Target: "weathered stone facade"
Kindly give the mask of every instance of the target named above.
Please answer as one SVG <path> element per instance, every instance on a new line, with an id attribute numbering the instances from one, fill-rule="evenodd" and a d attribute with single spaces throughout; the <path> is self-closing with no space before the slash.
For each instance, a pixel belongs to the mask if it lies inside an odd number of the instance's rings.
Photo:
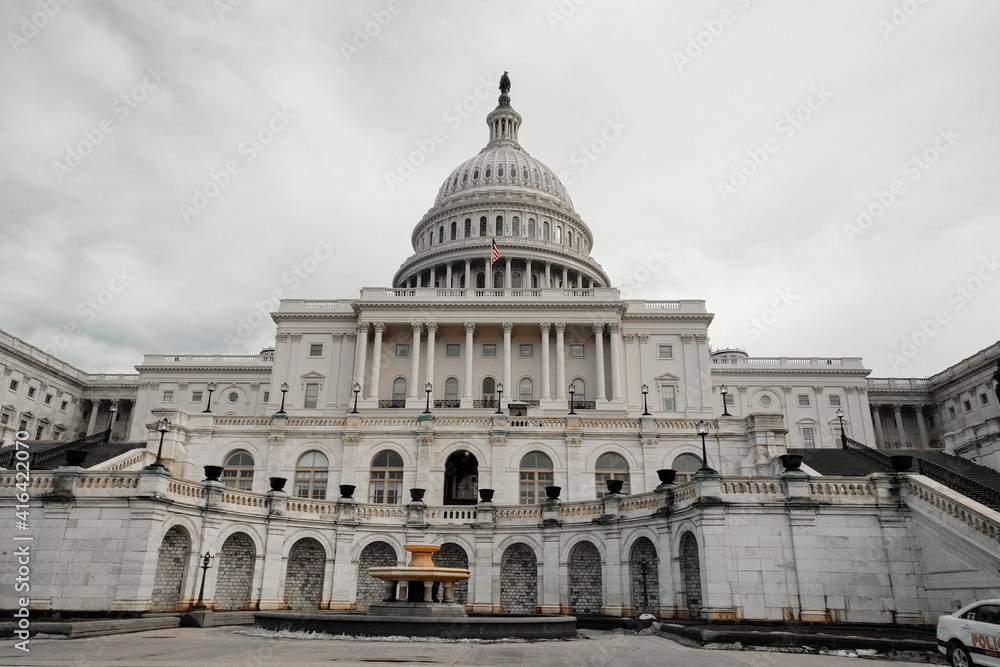
<path id="1" fill-rule="evenodd" d="M 660 607 L 659 592 L 659 564 L 656 549 L 652 541 L 645 537 L 639 537 L 632 546 L 629 562 L 631 584 L 632 606 L 637 612 L 656 613 Z"/>
<path id="2" fill-rule="evenodd" d="M 295 543 L 289 552 L 284 593 L 285 606 L 289 609 L 318 609 L 322 598 L 324 578 L 325 551 L 320 543 L 312 538 L 303 538 Z"/>
<path id="3" fill-rule="evenodd" d="M 698 545 L 696 538 L 690 531 L 682 536 L 680 549 L 681 571 L 683 582 L 683 593 L 685 597 L 686 606 L 692 617 L 696 618 L 701 615 L 702 599 L 701 569 L 700 565 Z"/>
<path id="4" fill-rule="evenodd" d="M 464 549 L 455 543 L 450 542 L 446 542 L 441 545 L 441 550 L 433 554 L 432 557 L 434 564 L 440 567 L 469 569 L 468 557 Z M 465 606 L 468 601 L 468 591 L 469 585 L 468 580 L 456 582 L 454 589 L 454 599 L 456 603 Z"/>
<path id="5" fill-rule="evenodd" d="M 570 553 L 569 566 L 569 579 L 570 603 L 573 614 L 586 615 L 600 614 L 602 607 L 603 597 L 601 557 L 598 550 L 591 542 L 580 542 L 574 546 Z"/>
<path id="6" fill-rule="evenodd" d="M 528 614 L 535 613 L 538 601 L 537 561 L 534 552 L 526 544 L 516 543 L 506 549 L 501 560 L 500 573 L 500 602 L 502 612 L 512 614 Z"/>
<path id="7" fill-rule="evenodd" d="M 239 532 L 228 536 L 219 553 L 218 566 L 218 577 L 215 594 L 215 610 L 222 611 L 247 609 L 250 602 L 256 552 L 252 539 L 245 533 Z"/>
<path id="8" fill-rule="evenodd" d="M 165 535 L 158 552 L 156 571 L 152 594 L 152 611 L 174 611 L 180 601 L 191 549 L 191 541 L 187 531 L 182 526 L 174 526 Z"/>
<path id="9" fill-rule="evenodd" d="M 392 546 L 385 542 L 378 541 L 367 545 L 362 551 L 358 563 L 357 590 L 356 594 L 357 610 L 366 611 L 372 603 L 381 601 L 384 597 L 384 583 L 368 573 L 369 568 L 376 567 L 397 566 L 397 555 Z"/>

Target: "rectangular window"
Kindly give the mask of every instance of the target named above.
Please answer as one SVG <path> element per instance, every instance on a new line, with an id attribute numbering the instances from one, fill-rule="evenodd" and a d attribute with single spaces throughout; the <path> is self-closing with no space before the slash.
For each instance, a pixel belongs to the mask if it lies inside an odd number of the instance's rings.
<path id="1" fill-rule="evenodd" d="M 395 346 L 395 357 L 409 357 L 409 343 L 397 343 Z"/>
<path id="2" fill-rule="evenodd" d="M 41 440 L 44 430 L 44 426 L 38 426 L 36 430 L 35 439 L 37 440 Z"/>
<path id="3" fill-rule="evenodd" d="M 262 401 L 266 405 L 269 401 L 269 391 L 265 391 L 263 392 Z"/>
<path id="4" fill-rule="evenodd" d="M 802 427 L 803 446 L 807 448 L 811 448 L 815 447 L 814 429 L 810 427 Z"/>
<path id="5" fill-rule="evenodd" d="M 304 408 L 317 408 L 318 391 L 319 383 L 307 383 L 305 390 Z"/>
<path id="6" fill-rule="evenodd" d="M 948 409 L 950 418 L 953 419 L 956 417 L 956 412 L 954 406 L 949 406 Z"/>
<path id="7" fill-rule="evenodd" d="M 446 346 L 446 357 L 459 357 L 460 353 L 461 345 L 457 343 L 447 343 Z"/>
<path id="8" fill-rule="evenodd" d="M 797 395 L 798 407 L 810 407 L 810 399 L 809 395 L 803 394 L 799 394 L 801 395 Z"/>
<path id="9" fill-rule="evenodd" d="M 68 402 L 66 401 L 62 401 L 61 403 L 60 410 L 65 412 L 66 411 L 68 406 Z"/>
<path id="10" fill-rule="evenodd" d="M 373 470 L 370 474 L 369 502 L 377 504 L 401 504 L 402 496 L 403 470 Z"/>
<path id="11" fill-rule="evenodd" d="M 497 348 L 496 344 L 483 344 L 482 350 L 483 350 L 482 357 L 497 357 Z"/>
<path id="12" fill-rule="evenodd" d="M 52 395 L 47 394 L 44 400 L 44 404 L 46 405 L 50 405 L 53 397 Z"/>
<path id="13" fill-rule="evenodd" d="M 310 343 L 310 348 L 309 357 L 318 357 L 322 356 L 323 352 L 323 344 L 319 343 Z"/>
<path id="14" fill-rule="evenodd" d="M 988 395 L 985 393 L 981 394 L 980 395 L 980 404 L 984 406 L 988 404 Z"/>
<path id="15" fill-rule="evenodd" d="M 36 393 L 36 389 L 33 387 L 29 387 L 27 393 L 28 398 L 32 398 L 34 397 Z"/>
<path id="16" fill-rule="evenodd" d="M 671 385 L 660 385 L 661 406 L 661 410 L 665 412 L 672 412 L 676 410 L 675 387 Z"/>
<path id="17" fill-rule="evenodd" d="M 830 407 L 841 407 L 841 395 L 829 395 L 829 403 Z"/>
<path id="18" fill-rule="evenodd" d="M 200 403 L 203 399 L 203 391 L 198 390 L 196 391 L 192 391 L 191 398 L 191 403 Z"/>
<path id="19" fill-rule="evenodd" d="M 162 402 L 167 403 L 173 402 L 174 393 L 173 390 L 164 390 L 162 397 Z"/>
<path id="20" fill-rule="evenodd" d="M 570 358 L 585 358 L 585 346 L 581 344 L 570 344 Z"/>
<path id="21" fill-rule="evenodd" d="M 533 344 L 519 344 L 519 357 L 526 358 L 533 357 Z"/>
<path id="22" fill-rule="evenodd" d="M 12 391 L 17 391 L 19 386 L 19 382 L 16 380 L 12 379 L 9 385 L 9 389 Z"/>
<path id="23" fill-rule="evenodd" d="M 724 399 L 725 401 L 725 405 L 731 407 L 735 405 L 735 397 L 731 394 L 726 394 Z"/>
<path id="24" fill-rule="evenodd" d="M 964 400 L 963 403 L 964 410 L 965 412 L 969 412 L 972 410 L 972 406 L 971 401 L 967 400 Z M 29 391 L 29 397 L 30 395 L 30 389 Z"/>
<path id="25" fill-rule="evenodd" d="M 7 424 L 9 421 L 9 415 L 7 414 L 0 414 L 0 424 Z"/>
<path id="26" fill-rule="evenodd" d="M 658 359 L 673 359 L 672 350 L 672 345 L 666 344 L 661 344 L 657 346 L 657 351 Z"/>

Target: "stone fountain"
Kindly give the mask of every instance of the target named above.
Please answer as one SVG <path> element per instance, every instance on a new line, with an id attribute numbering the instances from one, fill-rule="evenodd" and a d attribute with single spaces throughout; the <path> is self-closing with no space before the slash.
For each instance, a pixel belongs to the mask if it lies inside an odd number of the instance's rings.
<path id="1" fill-rule="evenodd" d="M 372 604 L 367 613 L 378 615 L 391 615 L 411 613 L 422 616 L 466 616 L 465 609 L 454 603 L 454 583 L 470 579 L 471 573 L 469 569 L 439 567 L 434 565 L 431 556 L 442 548 L 432 544 L 405 544 L 403 549 L 411 554 L 410 561 L 405 567 L 377 567 L 369 568 L 370 575 L 383 581 L 385 586 L 385 596 L 382 603 Z"/>

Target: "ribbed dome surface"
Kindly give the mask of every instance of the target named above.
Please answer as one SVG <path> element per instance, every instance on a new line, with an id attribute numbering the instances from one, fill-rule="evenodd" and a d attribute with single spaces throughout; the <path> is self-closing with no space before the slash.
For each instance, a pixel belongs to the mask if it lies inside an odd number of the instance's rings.
<path id="1" fill-rule="evenodd" d="M 435 209 L 455 197 L 478 193 L 487 192 L 492 189 L 501 188 L 508 192 L 522 190 L 527 192 L 544 194 L 573 211 L 573 203 L 562 184 L 551 169 L 522 150 L 510 147 L 488 147 L 477 155 L 465 161 L 452 172 L 441 187 L 434 204 Z"/>

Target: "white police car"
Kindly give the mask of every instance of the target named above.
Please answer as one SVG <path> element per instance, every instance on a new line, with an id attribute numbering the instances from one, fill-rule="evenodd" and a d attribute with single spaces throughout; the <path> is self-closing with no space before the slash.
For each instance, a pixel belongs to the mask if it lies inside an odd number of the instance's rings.
<path id="1" fill-rule="evenodd" d="M 937 632 L 938 650 L 947 656 L 950 665 L 954 667 L 966 667 L 970 665 L 995 666 L 1000 667 L 1000 598 L 972 603 L 950 614 L 944 615 L 938 619 Z"/>

